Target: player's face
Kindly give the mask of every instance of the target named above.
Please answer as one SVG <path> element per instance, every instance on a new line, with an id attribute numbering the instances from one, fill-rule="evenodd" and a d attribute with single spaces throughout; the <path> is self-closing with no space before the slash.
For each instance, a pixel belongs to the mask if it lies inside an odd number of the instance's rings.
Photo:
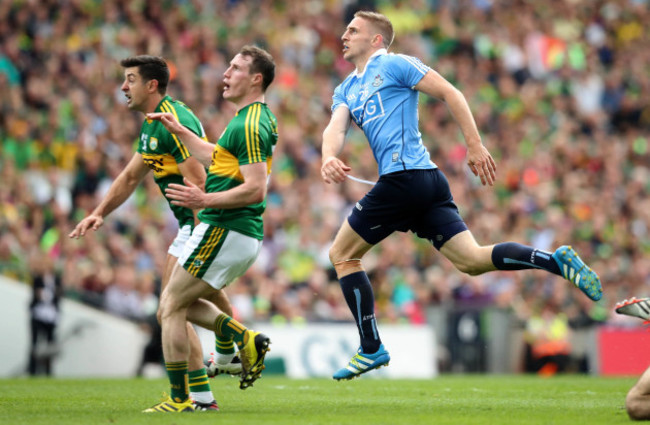
<path id="1" fill-rule="evenodd" d="M 353 61 L 357 58 L 366 56 L 371 48 L 371 41 L 374 35 L 371 30 L 372 30 L 370 23 L 363 19 L 356 17 L 350 22 L 341 38 L 343 45 L 343 58 L 349 61 Z"/>
<path id="2" fill-rule="evenodd" d="M 252 58 L 249 56 L 242 56 L 241 54 L 237 54 L 232 60 L 229 67 L 225 72 L 223 81 L 224 85 L 223 95 L 224 99 L 231 101 L 235 103 L 247 95 L 252 87 L 254 74 L 250 74 L 250 67 L 252 63 Z"/>
<path id="3" fill-rule="evenodd" d="M 149 86 L 152 82 L 144 82 L 138 71 L 138 67 L 125 68 L 124 73 L 125 79 L 120 89 L 125 93 L 127 100 L 127 105 L 129 109 L 144 112 L 148 112 L 145 109 L 149 96 Z"/>

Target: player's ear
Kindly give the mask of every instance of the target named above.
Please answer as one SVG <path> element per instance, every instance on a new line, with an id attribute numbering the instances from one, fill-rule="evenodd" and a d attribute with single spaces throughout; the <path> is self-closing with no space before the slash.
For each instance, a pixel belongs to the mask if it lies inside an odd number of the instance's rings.
<path id="1" fill-rule="evenodd" d="M 260 73 L 254 73 L 253 76 L 252 81 L 253 85 L 259 85 L 260 87 L 262 86 L 263 78 L 262 74 Z"/>
<path id="2" fill-rule="evenodd" d="M 154 79 L 147 81 L 147 85 L 149 92 L 153 93 L 154 92 L 158 90 L 158 80 Z"/>

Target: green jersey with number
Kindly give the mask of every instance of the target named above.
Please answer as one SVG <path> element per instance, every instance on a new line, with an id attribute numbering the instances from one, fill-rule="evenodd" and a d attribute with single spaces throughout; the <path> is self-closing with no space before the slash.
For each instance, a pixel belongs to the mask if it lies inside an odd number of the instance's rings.
<path id="1" fill-rule="evenodd" d="M 271 171 L 273 151 L 278 140 L 277 120 L 265 103 L 255 102 L 241 109 L 230 122 L 216 144 L 213 152 L 206 182 L 206 192 L 216 192 L 225 191 L 242 184 L 244 179 L 239 166 L 256 163 L 266 162 L 267 177 Z M 263 240 L 263 224 L 262 215 L 266 206 L 266 199 L 261 202 L 243 207 L 230 209 L 218 209 L 210 208 L 202 210 L 199 214 L 199 218 L 202 222 L 232 230 L 257 239 Z"/>
<path id="2" fill-rule="evenodd" d="M 181 227 L 187 224 L 194 225 L 194 218 L 193 211 L 187 208 L 173 205 L 165 195 L 165 188 L 171 183 L 183 184 L 183 177 L 178 166 L 190 156 L 188 149 L 177 136 L 169 132 L 160 121 L 146 119 L 142 124 L 137 152 L 141 154 L 145 163 L 153 170 L 154 178 L 162 193 L 166 198 L 173 213 Z M 172 113 L 180 123 L 203 139 L 207 140 L 204 130 L 199 120 L 185 104 L 177 100 L 173 100 L 170 96 L 165 96 L 155 110 L 155 112 L 165 112 Z"/>

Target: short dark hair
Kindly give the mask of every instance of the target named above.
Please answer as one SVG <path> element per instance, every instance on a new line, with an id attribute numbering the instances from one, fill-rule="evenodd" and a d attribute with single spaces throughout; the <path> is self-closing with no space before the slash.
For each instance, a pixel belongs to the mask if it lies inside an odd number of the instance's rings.
<path id="1" fill-rule="evenodd" d="M 137 67 L 139 73 L 145 82 L 152 80 L 158 80 L 158 92 L 165 95 L 170 77 L 170 72 L 167 64 L 163 58 L 161 57 L 146 55 L 137 55 L 139 56 L 128 57 L 120 61 L 121 66 L 125 68 Z"/>
<path id="2" fill-rule="evenodd" d="M 262 90 L 264 93 L 274 79 L 275 75 L 275 63 L 272 55 L 262 48 L 252 45 L 246 45 L 241 48 L 239 52 L 242 56 L 248 56 L 252 58 L 252 62 L 249 71 L 251 74 L 256 73 L 261 73 L 263 78 L 262 85 Z"/>
<path id="3" fill-rule="evenodd" d="M 379 32 L 383 36 L 384 47 L 387 48 L 392 44 L 394 37 L 394 30 L 391 21 L 385 16 L 377 12 L 369 11 L 357 11 L 354 16 L 369 21 Z"/>

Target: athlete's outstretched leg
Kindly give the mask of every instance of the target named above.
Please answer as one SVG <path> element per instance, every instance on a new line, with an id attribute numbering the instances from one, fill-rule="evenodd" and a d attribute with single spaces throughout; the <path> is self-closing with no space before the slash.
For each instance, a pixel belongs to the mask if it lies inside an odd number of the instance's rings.
<path id="1" fill-rule="evenodd" d="M 384 348 L 379 337 L 374 309 L 374 296 L 371 284 L 361 262 L 361 258 L 372 246 L 364 241 L 350 226 L 346 220 L 338 233 L 330 250 L 330 259 L 336 270 L 344 296 L 353 316 L 358 328 L 360 339 L 360 347 L 358 352 L 351 360 L 348 365 L 335 373 L 333 378 L 338 380 L 343 379 L 351 379 L 361 374 L 389 363 L 390 357 L 388 353 Z"/>

